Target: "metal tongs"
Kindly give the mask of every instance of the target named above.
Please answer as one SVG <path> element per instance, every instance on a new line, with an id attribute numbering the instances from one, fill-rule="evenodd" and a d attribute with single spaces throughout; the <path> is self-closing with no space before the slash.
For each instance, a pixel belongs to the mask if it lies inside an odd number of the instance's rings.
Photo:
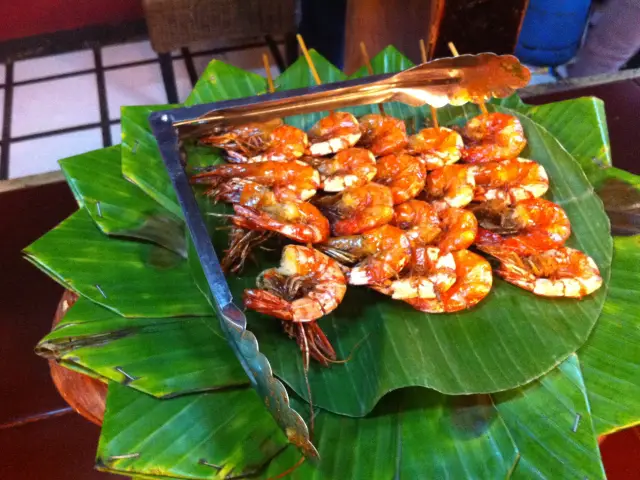
<path id="1" fill-rule="evenodd" d="M 314 112 L 392 101 L 400 102 L 413 106 L 430 105 L 437 108 L 447 105 L 460 105 L 470 102 L 480 103 L 495 97 L 506 97 L 529 82 L 530 72 L 514 56 L 484 53 L 477 55 L 465 55 L 424 63 L 399 73 L 382 75 L 240 99 L 155 112 L 150 115 L 149 120 L 178 199 L 210 292 L 209 298 L 219 318 L 221 327 L 254 387 L 290 441 L 301 449 L 306 457 L 318 457 L 317 452 L 309 437 L 309 431 L 302 417 L 290 407 L 288 395 L 284 385 L 273 376 L 268 360 L 259 350 L 257 339 L 246 327 L 246 316 L 235 304 L 181 160 L 181 144 L 183 140 L 225 130 L 234 125 Z"/>

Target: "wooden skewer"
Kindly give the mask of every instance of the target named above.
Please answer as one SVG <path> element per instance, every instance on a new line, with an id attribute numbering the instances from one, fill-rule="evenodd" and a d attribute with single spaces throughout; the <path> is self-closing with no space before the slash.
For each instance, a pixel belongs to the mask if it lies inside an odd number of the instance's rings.
<path id="1" fill-rule="evenodd" d="M 364 42 L 360 42 L 360 49 L 369 75 L 373 75 L 374 74 L 371 62 Z M 385 113 L 384 108 L 382 104 L 378 104 L 378 107 L 380 111 L 381 115 L 385 115 Z"/>
<path id="2" fill-rule="evenodd" d="M 427 50 L 425 44 L 424 39 L 420 39 L 420 47 L 422 59 L 422 63 L 426 63 L 428 60 Z M 435 107 L 431 106 L 430 107 L 432 120 L 434 128 L 439 129 L 439 125 L 437 115 L 437 111 Z"/>
<path id="3" fill-rule="evenodd" d="M 453 42 L 448 42 L 448 47 L 454 57 L 460 56 Z M 480 101 L 479 106 L 483 114 L 488 114 L 487 108 L 486 107 L 485 102 L 481 102 Z"/>
<path id="4" fill-rule="evenodd" d="M 321 85 L 322 82 L 316 70 L 312 60 L 310 56 L 305 43 L 301 35 L 297 34 L 297 38 L 299 45 L 306 60 L 308 64 L 315 81 L 316 81 L 317 85 Z"/>
<path id="5" fill-rule="evenodd" d="M 265 52 L 262 56 L 267 79 L 268 89 L 270 93 L 274 93 L 275 91 L 274 83 L 273 82 L 269 58 L 268 56 Z"/>

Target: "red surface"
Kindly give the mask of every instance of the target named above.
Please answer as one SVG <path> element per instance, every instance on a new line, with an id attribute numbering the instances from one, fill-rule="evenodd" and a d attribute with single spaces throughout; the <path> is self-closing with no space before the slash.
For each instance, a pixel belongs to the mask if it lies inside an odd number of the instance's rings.
<path id="1" fill-rule="evenodd" d="M 2 27 L 0 31 L 0 41 L 54 32 L 62 30 L 69 30 L 92 25 L 115 23 L 143 18 L 141 0 L 2 0 L 0 4 L 0 16 Z"/>

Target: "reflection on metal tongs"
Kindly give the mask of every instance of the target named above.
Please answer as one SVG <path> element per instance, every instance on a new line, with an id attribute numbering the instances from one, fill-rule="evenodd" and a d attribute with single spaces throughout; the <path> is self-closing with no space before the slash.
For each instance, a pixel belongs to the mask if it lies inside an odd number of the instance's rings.
<path id="1" fill-rule="evenodd" d="M 460 105 L 470 102 L 481 103 L 494 97 L 501 98 L 506 97 L 529 82 L 531 74 L 514 56 L 485 53 L 477 55 L 463 55 L 453 58 L 445 58 L 421 64 L 401 72 L 375 76 L 300 89 L 279 92 L 249 98 L 216 103 L 216 108 L 193 115 L 189 118 L 174 118 L 174 127 L 180 127 L 181 136 L 198 136 L 204 123 L 207 131 L 227 128 L 231 125 L 315 112 L 369 104 L 395 101 L 418 107 L 426 104 L 439 108 L 449 104 Z"/>

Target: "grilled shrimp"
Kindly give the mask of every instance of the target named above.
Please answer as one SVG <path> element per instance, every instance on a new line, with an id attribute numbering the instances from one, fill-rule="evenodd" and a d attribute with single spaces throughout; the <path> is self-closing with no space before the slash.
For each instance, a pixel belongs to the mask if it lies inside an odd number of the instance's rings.
<path id="1" fill-rule="evenodd" d="M 496 273 L 509 282 L 540 296 L 581 298 L 592 293 L 601 287 L 602 281 L 598 267 L 592 258 L 580 251 L 572 248 L 562 247 L 531 255 L 519 255 L 511 250 L 498 247 L 486 247 L 485 251 L 500 260 L 501 263 Z"/>
<path id="2" fill-rule="evenodd" d="M 271 133 L 277 128 L 283 125 L 282 119 L 275 119 L 267 122 L 255 122 L 237 126 L 228 130 L 204 137 L 200 139 L 200 143 L 225 149 L 228 153 L 233 152 L 238 155 L 249 158 L 266 149 L 268 144 Z"/>
<path id="3" fill-rule="evenodd" d="M 257 278 L 257 288 L 244 290 L 244 303 L 247 308 L 281 319 L 288 334 L 297 340 L 298 345 L 305 354 L 305 369 L 308 369 L 308 357 L 310 356 L 326 366 L 337 357 L 330 343 L 315 321 L 336 309 L 343 299 L 346 292 L 346 280 L 339 263 L 313 248 L 295 245 L 287 245 L 283 250 L 280 268 L 267 269 Z"/>
<path id="4" fill-rule="evenodd" d="M 191 177 L 192 183 L 207 183 L 216 186 L 229 179 L 242 178 L 273 188 L 276 198 L 280 201 L 303 201 L 312 197 L 320 185 L 320 175 L 313 167 L 301 161 L 278 162 L 274 161 L 263 161 L 265 162 L 242 164 L 223 164 L 214 166 Z"/>
<path id="5" fill-rule="evenodd" d="M 388 223 L 393 218 L 393 202 L 391 190 L 385 186 L 374 183 L 370 183 L 363 186 L 348 188 L 339 193 L 318 198 L 314 198 L 314 203 L 330 220 L 332 227 L 332 232 L 334 236 L 355 235 Z"/>
<path id="6" fill-rule="evenodd" d="M 275 232 L 293 240 L 305 243 L 317 243 L 326 240 L 329 235 L 329 222 L 316 207 L 307 202 L 280 201 L 270 188 L 245 179 L 233 179 L 221 185 L 214 199 L 232 203 L 235 213 L 231 218 L 233 224 L 246 230 L 267 231 Z"/>
<path id="7" fill-rule="evenodd" d="M 329 222 L 316 207 L 307 202 L 281 202 L 258 209 L 237 204 L 233 206 L 235 214 L 231 219 L 236 226 L 249 230 L 266 230 L 275 232 L 293 240 L 304 243 L 317 243 L 325 241 L 329 236 Z"/>
<path id="8" fill-rule="evenodd" d="M 267 161 L 288 161 L 300 158 L 305 152 L 308 146 L 308 141 L 307 134 L 303 131 L 290 125 L 281 125 L 273 130 L 270 134 L 268 140 L 262 144 L 260 148 L 246 151 L 227 150 L 228 161 L 235 163 L 253 163 Z"/>
<path id="9" fill-rule="evenodd" d="M 341 262 L 351 264 L 358 262 L 348 273 L 349 283 L 355 285 L 365 285 L 379 282 L 398 275 L 409 261 L 411 256 L 411 247 L 408 239 L 403 231 L 390 225 L 384 225 L 367 231 L 359 235 L 355 235 L 329 238 L 326 242 L 316 247 L 323 252 Z"/>
<path id="10" fill-rule="evenodd" d="M 520 158 L 515 158 L 497 162 L 489 162 L 477 165 L 474 170 L 474 174 L 476 186 L 474 196 L 474 201 L 501 200 L 505 199 L 512 203 L 527 199 L 540 197 L 546 193 L 549 187 L 549 179 L 544 167 L 533 161 Z"/>
<path id="11" fill-rule="evenodd" d="M 472 201 L 474 193 L 475 185 L 474 172 L 473 167 L 466 165 L 448 165 L 429 172 L 425 188 L 425 192 L 427 200 L 431 201 L 442 207 L 446 206 L 455 207 L 464 207 Z"/>
<path id="12" fill-rule="evenodd" d="M 489 161 L 497 161 L 516 158 L 526 146 L 526 140 L 521 122 L 514 116 L 496 112 L 479 115 L 470 120 L 465 127 L 463 132 L 466 146 L 462 152 L 462 159 L 467 162 L 474 163 L 481 163 Z"/>
<path id="13" fill-rule="evenodd" d="M 394 207 L 394 217 L 390 223 L 406 231 L 407 235 L 414 245 L 435 245 L 444 253 L 468 248 L 474 243 L 477 232 L 477 221 L 473 213 L 466 210 L 452 207 L 437 209 L 422 200 L 411 200 Z"/>
<path id="14" fill-rule="evenodd" d="M 362 146 L 369 149 L 377 157 L 397 152 L 406 146 L 408 140 L 406 132 L 406 126 L 403 120 L 389 116 L 377 114 L 369 114 L 360 118 L 360 129 L 362 133 L 361 142 Z"/>
<path id="15" fill-rule="evenodd" d="M 426 298 L 434 299 L 453 286 L 456 280 L 456 266 L 452 253 L 442 253 L 437 247 L 428 247 L 421 246 L 413 248 L 411 265 L 398 278 L 372 285 L 375 290 L 390 296 L 394 299 L 404 299 Z"/>
<path id="16" fill-rule="evenodd" d="M 389 187 L 392 193 L 394 204 L 399 204 L 417 196 L 424 188 L 426 180 L 426 169 L 420 160 L 416 157 L 403 153 L 398 154 L 390 154 L 378 159 L 377 164 L 377 174 L 374 180 L 378 183 Z"/>
<path id="17" fill-rule="evenodd" d="M 356 144 L 361 137 L 361 133 L 359 124 L 356 118 L 351 114 L 347 112 L 332 112 L 317 122 L 308 132 L 310 142 L 309 151 L 310 155 L 315 156 L 324 156 L 344 150 Z"/>
<path id="18" fill-rule="evenodd" d="M 409 298 L 404 300 L 416 309 L 428 313 L 449 313 L 471 308 L 487 296 L 492 286 L 492 276 L 491 267 L 488 261 L 482 257 L 467 250 L 459 250 L 452 253 L 455 264 L 456 279 L 454 284 L 435 298 Z"/>
<path id="19" fill-rule="evenodd" d="M 477 247 L 483 250 L 487 247 L 499 246 L 511 250 L 520 255 L 531 255 L 546 250 L 557 248 L 563 245 L 571 233 L 570 223 L 565 211 L 558 205 L 545 199 L 537 198 L 522 201 L 512 207 L 496 206 L 497 202 L 489 202 L 473 209 L 480 226 L 476 240 Z"/>
<path id="20" fill-rule="evenodd" d="M 331 158 L 319 158 L 309 157 L 304 161 L 307 161 L 316 168 L 320 175 L 323 190 L 327 192 L 338 192 L 350 187 L 361 186 L 369 182 L 375 177 L 377 170 L 375 158 L 372 153 L 367 150 L 359 148 L 350 148 L 341 151 Z"/>
<path id="21" fill-rule="evenodd" d="M 447 165 L 455 163 L 461 158 L 461 151 L 463 147 L 463 140 L 459 133 L 444 127 L 437 128 L 426 128 L 408 138 L 408 153 L 415 155 L 422 160 L 427 170 L 432 170 Z"/>

